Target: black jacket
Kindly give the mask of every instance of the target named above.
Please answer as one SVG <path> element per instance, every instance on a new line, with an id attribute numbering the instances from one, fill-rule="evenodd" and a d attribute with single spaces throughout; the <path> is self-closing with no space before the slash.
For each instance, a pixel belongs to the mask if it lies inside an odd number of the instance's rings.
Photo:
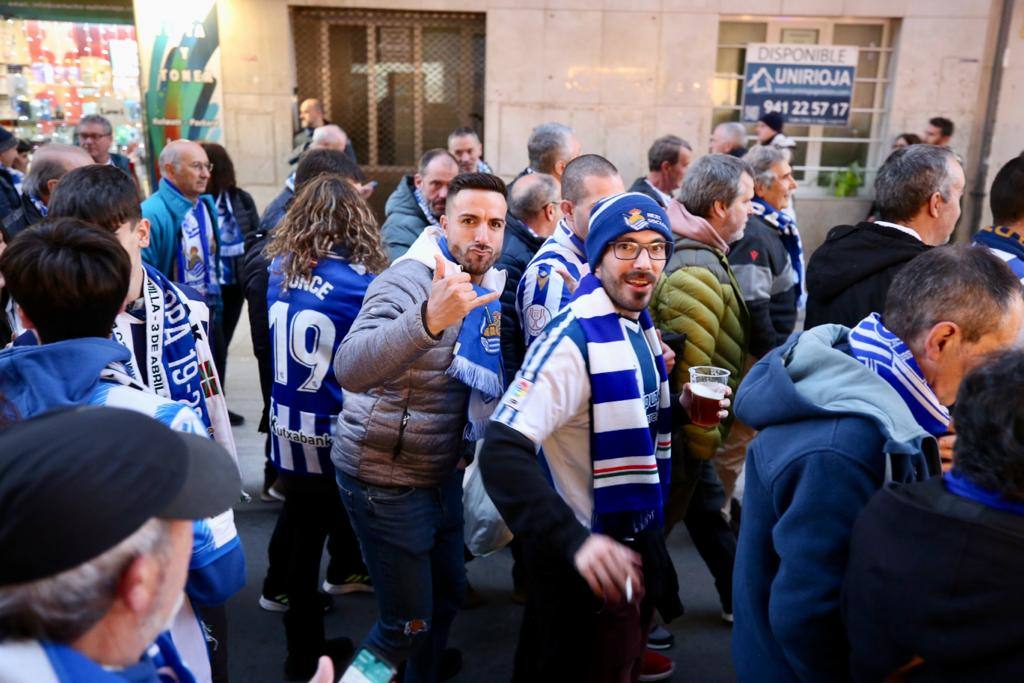
<path id="1" fill-rule="evenodd" d="M 20 205 L 20 196 L 18 192 L 15 188 L 13 176 L 4 168 L 0 166 L 0 224 L 2 224 L 7 215 L 18 208 Z"/>
<path id="2" fill-rule="evenodd" d="M 653 188 L 647 181 L 645 177 L 638 177 L 628 189 L 629 192 L 638 192 L 647 195 L 664 208 L 666 207 L 663 198 Z"/>
<path id="3" fill-rule="evenodd" d="M 519 369 L 524 359 L 526 349 L 523 329 L 518 316 L 516 301 L 518 285 L 526 268 L 545 240 L 533 235 L 522 221 L 509 214 L 506 218 L 505 235 L 501 255 L 496 265 L 497 270 L 504 270 L 507 275 L 505 286 L 500 299 L 502 315 L 501 328 L 501 346 L 506 385 L 510 383 Z"/>
<path id="4" fill-rule="evenodd" d="M 883 312 L 886 295 L 892 281 L 905 264 L 915 257 L 931 248 L 919 240 L 896 229 L 862 221 L 855 226 L 841 225 L 830 230 L 824 244 L 815 251 L 809 262 L 806 273 L 808 294 L 806 328 L 828 323 L 835 323 L 853 327 L 871 312 Z"/>
<path id="5" fill-rule="evenodd" d="M 246 249 L 240 283 L 243 287 L 249 316 L 252 347 L 256 359 L 263 403 L 263 407 L 258 431 L 265 433 L 269 432 L 269 406 L 273 377 L 267 296 L 269 281 L 268 267 L 270 262 L 262 252 L 270 238 L 270 231 L 265 232 L 258 230 L 246 236 Z"/>
<path id="6" fill-rule="evenodd" d="M 842 602 L 851 652 L 851 670 L 853 681 L 880 681 L 915 657 L 925 660 L 904 679 L 911 681 L 1024 681 L 1024 536 L 1024 516 L 997 510 L 948 492 L 940 478 L 879 491 L 861 513 L 854 528 Z"/>
<path id="7" fill-rule="evenodd" d="M 2 220 L 4 230 L 8 240 L 12 239 L 24 230 L 43 220 L 43 216 L 29 197 L 28 192 L 19 197 L 18 203 Z"/>
<path id="8" fill-rule="evenodd" d="M 751 327 L 748 343 L 751 354 L 759 357 L 785 342 L 795 327 L 800 290 L 790 257 L 777 230 L 756 215 L 751 215 L 746 224 L 743 238 L 731 245 L 728 257 L 729 263 L 750 313 Z"/>

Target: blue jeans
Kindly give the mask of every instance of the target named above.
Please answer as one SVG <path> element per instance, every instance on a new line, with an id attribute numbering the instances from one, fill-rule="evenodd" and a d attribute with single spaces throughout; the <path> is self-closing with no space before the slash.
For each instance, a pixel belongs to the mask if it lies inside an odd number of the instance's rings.
<path id="1" fill-rule="evenodd" d="M 362 643 L 396 666 L 406 661 L 405 683 L 433 683 L 452 623 L 462 601 L 466 586 L 463 548 L 462 470 L 456 470 L 442 485 L 433 488 L 381 487 L 367 484 L 338 471 L 337 478 L 342 498 L 361 546 L 376 594 L 380 617 Z"/>

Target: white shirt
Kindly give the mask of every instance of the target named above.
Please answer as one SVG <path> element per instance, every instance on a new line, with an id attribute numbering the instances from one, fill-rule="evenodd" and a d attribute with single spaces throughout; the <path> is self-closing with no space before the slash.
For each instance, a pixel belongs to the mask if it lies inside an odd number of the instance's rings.
<path id="1" fill-rule="evenodd" d="M 651 189 L 655 191 L 662 201 L 663 206 L 667 206 L 672 199 L 670 195 L 662 191 L 647 179 L 645 177 L 645 181 Z"/>
<path id="2" fill-rule="evenodd" d="M 920 235 L 912 229 L 898 224 L 884 221 L 876 220 L 875 224 L 892 228 L 909 235 L 921 242 L 923 241 Z"/>

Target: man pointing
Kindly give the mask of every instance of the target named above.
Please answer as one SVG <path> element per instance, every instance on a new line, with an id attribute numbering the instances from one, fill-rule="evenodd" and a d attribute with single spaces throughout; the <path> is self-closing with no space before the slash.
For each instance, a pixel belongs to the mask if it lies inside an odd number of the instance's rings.
<path id="1" fill-rule="evenodd" d="M 463 557 L 462 477 L 459 463 L 464 438 L 479 439 L 504 387 L 500 349 L 500 304 L 496 301 L 504 285 L 504 273 L 493 269 L 503 242 L 506 212 L 505 185 L 497 176 L 472 172 L 454 177 L 439 226 L 428 226 L 405 254 L 375 280 L 366 293 L 360 313 L 338 351 L 334 368 L 346 398 L 336 426 L 332 454 L 342 498 L 363 551 L 379 604 L 380 617 L 362 644 L 396 666 L 406 662 L 404 682 L 437 681 L 447 636 L 466 585 Z M 450 673 L 454 653 L 448 654 L 444 668 Z"/>

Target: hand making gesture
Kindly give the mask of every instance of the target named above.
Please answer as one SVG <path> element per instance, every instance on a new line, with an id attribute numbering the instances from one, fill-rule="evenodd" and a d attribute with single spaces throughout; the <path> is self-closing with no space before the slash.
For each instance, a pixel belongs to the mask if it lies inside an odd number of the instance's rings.
<path id="1" fill-rule="evenodd" d="M 446 275 L 446 262 L 442 256 L 435 254 L 435 268 L 431 291 L 428 299 L 424 324 L 431 335 L 437 337 L 447 328 L 462 321 L 465 316 L 474 309 L 497 300 L 500 296 L 500 292 L 491 292 L 479 297 L 473 289 L 470 274 L 460 271 Z"/>

